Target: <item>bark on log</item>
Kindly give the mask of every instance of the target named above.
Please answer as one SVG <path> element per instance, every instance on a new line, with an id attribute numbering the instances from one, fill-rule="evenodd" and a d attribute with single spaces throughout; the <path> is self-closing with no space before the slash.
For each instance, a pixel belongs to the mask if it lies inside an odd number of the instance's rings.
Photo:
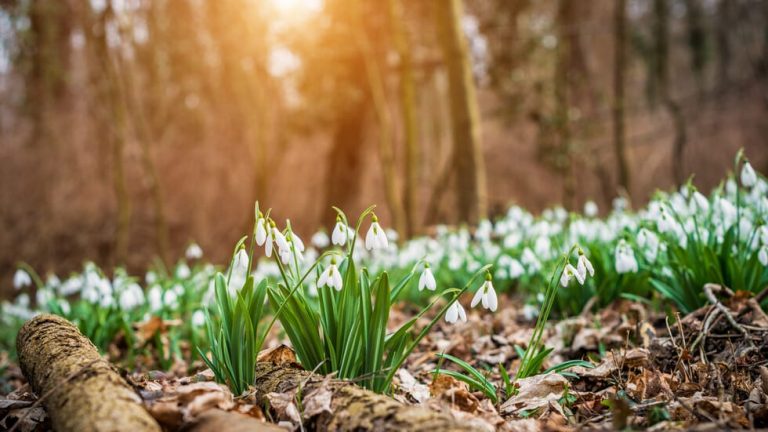
<path id="1" fill-rule="evenodd" d="M 192 423 L 181 428 L 180 432 L 280 432 L 285 432 L 287 430 L 272 424 L 263 422 L 249 416 L 242 414 L 233 412 L 229 412 L 218 409 L 211 409 L 201 415 Z"/>
<path id="2" fill-rule="evenodd" d="M 53 429 L 60 432 L 113 431 L 137 432 L 150 431 L 160 432 L 160 427 L 144 408 L 138 395 L 122 378 L 112 365 L 101 357 L 96 348 L 73 324 L 63 318 L 51 315 L 39 315 L 26 323 L 20 330 L 17 339 L 17 350 L 21 369 L 38 397 L 43 398 L 42 402 L 52 422 Z"/>
<path id="3" fill-rule="evenodd" d="M 322 376 L 281 364 L 263 362 L 257 364 L 254 384 L 258 398 L 264 400 L 269 392 L 283 393 L 291 391 L 301 385 L 301 395 L 307 395 L 325 385 L 332 392 L 331 413 L 324 413 L 308 420 L 310 424 L 305 424 L 310 430 L 349 431 L 390 431 L 394 432 L 415 431 L 467 431 L 474 430 L 471 425 L 462 423 L 448 414 L 434 411 L 423 407 L 404 405 L 387 396 L 377 394 L 359 387 L 349 382 L 334 380 L 328 381 Z"/>

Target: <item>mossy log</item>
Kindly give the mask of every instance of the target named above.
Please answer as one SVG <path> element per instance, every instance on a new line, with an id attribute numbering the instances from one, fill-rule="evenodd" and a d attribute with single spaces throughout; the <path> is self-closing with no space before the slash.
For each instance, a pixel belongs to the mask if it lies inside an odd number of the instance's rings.
<path id="1" fill-rule="evenodd" d="M 264 422 L 244 414 L 233 412 L 229 412 L 218 409 L 211 409 L 196 418 L 194 422 L 182 427 L 180 432 L 283 432 L 287 430 L 276 425 Z"/>
<path id="2" fill-rule="evenodd" d="M 329 380 L 319 375 L 284 364 L 261 362 L 256 367 L 255 387 L 258 398 L 265 399 L 267 394 L 272 392 L 281 393 L 289 392 L 301 385 L 301 395 L 308 395 L 324 386 L 331 391 L 332 397 L 329 411 L 308 419 L 311 424 L 305 424 L 309 429 L 335 431 L 390 431 L 394 432 L 415 431 L 467 431 L 476 429 L 459 421 L 449 414 L 435 411 L 422 407 L 405 405 L 389 397 L 363 389 L 352 383 L 338 380 Z"/>
<path id="3" fill-rule="evenodd" d="M 22 371 L 43 404 L 51 420 L 53 429 L 59 432 L 116 431 L 134 432 L 161 431 L 160 427 L 144 408 L 138 395 L 126 382 L 109 362 L 102 358 L 95 346 L 70 322 L 60 317 L 44 314 L 31 319 L 20 330 L 16 341 L 19 360 Z"/>

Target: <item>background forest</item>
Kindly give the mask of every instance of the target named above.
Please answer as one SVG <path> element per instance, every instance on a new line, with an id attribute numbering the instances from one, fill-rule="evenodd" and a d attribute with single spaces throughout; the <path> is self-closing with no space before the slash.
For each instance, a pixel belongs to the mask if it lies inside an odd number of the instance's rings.
<path id="1" fill-rule="evenodd" d="M 768 0 L 177 0 L 0 0 L 0 286 L 7 288 L 18 260 L 41 270 L 63 273 L 80 267 L 86 256 L 101 265 L 125 264 L 131 269 L 143 268 L 156 258 L 171 264 L 193 240 L 201 245 L 209 260 L 225 262 L 232 244 L 253 224 L 253 202 L 280 209 L 275 220 L 302 215 L 296 232 L 308 236 L 321 224 L 332 227 L 331 203 L 353 214 L 377 202 L 381 219 L 405 236 L 428 232 L 436 222 L 467 223 L 503 212 L 511 202 L 536 210 L 559 203 L 576 210 L 592 199 L 605 214 L 615 196 L 624 195 L 637 207 L 657 189 L 681 184 L 695 171 L 694 184 L 709 191 L 732 166 L 732 155 L 742 146 L 758 171 L 768 172 Z"/>

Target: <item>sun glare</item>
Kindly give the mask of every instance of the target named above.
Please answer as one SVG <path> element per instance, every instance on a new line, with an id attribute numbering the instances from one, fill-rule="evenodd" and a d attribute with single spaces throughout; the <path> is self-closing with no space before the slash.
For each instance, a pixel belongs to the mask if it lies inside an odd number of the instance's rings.
<path id="1" fill-rule="evenodd" d="M 322 8 L 323 4 L 323 0 L 270 0 L 270 2 L 273 6 L 276 12 L 283 15 L 288 15 L 319 12 Z"/>

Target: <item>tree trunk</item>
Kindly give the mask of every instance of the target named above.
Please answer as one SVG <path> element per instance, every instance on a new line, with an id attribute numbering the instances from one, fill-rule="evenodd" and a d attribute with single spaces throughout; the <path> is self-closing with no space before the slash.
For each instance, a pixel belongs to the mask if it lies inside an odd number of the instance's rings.
<path id="1" fill-rule="evenodd" d="M 574 0 L 560 0 L 557 13 L 556 21 L 558 37 L 557 41 L 554 83 L 555 111 L 555 122 L 558 138 L 556 168 L 561 171 L 563 179 L 563 202 L 566 208 L 574 210 L 576 201 L 576 188 L 572 156 L 572 139 L 570 115 L 570 101 L 569 94 L 571 77 L 570 73 L 571 59 L 571 52 L 574 35 L 568 28 L 573 23 L 574 9 Z"/>
<path id="2" fill-rule="evenodd" d="M 322 376 L 314 375 L 310 372 L 283 365 L 264 362 L 257 364 L 254 385 L 257 397 L 265 402 L 267 393 L 284 393 L 294 391 L 300 386 L 302 398 L 309 398 L 311 393 L 319 389 L 326 389 L 331 392 L 330 412 L 308 419 L 304 426 L 310 430 L 349 431 L 366 431 L 397 432 L 417 430 L 428 431 L 464 431 L 477 430 L 468 425 L 460 422 L 449 415 L 417 406 L 404 405 L 391 398 L 361 388 L 349 382 L 326 379 Z"/>
<path id="3" fill-rule="evenodd" d="M 412 56 L 405 21 L 405 17 L 402 0 L 389 0 L 389 9 L 394 43 L 400 59 L 400 86 L 401 110 L 403 118 L 405 150 L 405 171 L 403 193 L 404 197 L 405 235 L 411 237 L 418 228 L 416 224 L 417 200 L 419 149 L 418 139 L 419 135 L 418 128 L 415 81 Z"/>
<path id="4" fill-rule="evenodd" d="M 364 146 L 364 125 L 370 102 L 366 96 L 362 96 L 354 101 L 341 113 L 334 130 L 332 140 L 332 146 L 325 163 L 326 170 L 325 181 L 325 197 L 323 202 L 341 208 L 349 213 L 352 202 L 354 203 L 360 190 L 360 181 L 362 169 L 362 150 Z M 335 222 L 335 214 L 329 213 L 325 220 L 329 223 Z"/>
<path id="5" fill-rule="evenodd" d="M 655 63 L 655 71 L 660 97 L 665 108 L 672 119 L 675 133 L 672 149 L 672 176 L 677 186 L 682 185 L 685 180 L 683 162 L 686 139 L 686 123 L 680 105 L 672 98 L 669 88 L 669 5 L 667 0 L 654 0 L 654 29 L 656 62 Z"/>
<path id="6" fill-rule="evenodd" d="M 370 93 L 379 127 L 379 149 L 382 171 L 382 177 L 385 189 L 385 194 L 395 230 L 400 233 L 407 235 L 405 211 L 397 180 L 398 176 L 395 164 L 393 122 L 387 105 L 385 84 L 376 60 L 366 28 L 361 25 L 360 32 L 359 47 L 362 55 Z"/>
<path id="7" fill-rule="evenodd" d="M 726 91 L 730 82 L 730 72 L 729 70 L 732 59 L 732 53 L 730 43 L 730 33 L 732 30 L 732 10 L 733 0 L 720 0 L 717 7 L 717 28 L 716 32 L 718 56 L 717 63 L 717 82 L 716 87 L 722 94 Z"/>
<path id="8" fill-rule="evenodd" d="M 111 431 L 139 432 L 144 431 L 160 431 L 160 427 L 144 408 L 138 395 L 121 377 L 114 367 L 101 357 L 95 346 L 71 323 L 63 318 L 51 315 L 38 315 L 20 329 L 17 339 L 17 350 L 21 369 L 37 395 L 42 401 L 52 422 L 53 429 L 60 432 Z"/>
<path id="9" fill-rule="evenodd" d="M 615 48 L 614 69 L 614 101 L 613 112 L 614 134 L 614 146 L 620 186 L 626 193 L 630 194 L 630 175 L 626 152 L 625 129 L 625 98 L 624 94 L 625 86 L 627 30 L 626 5 L 626 0 L 617 0 L 615 8 L 614 37 Z"/>
<path id="10" fill-rule="evenodd" d="M 450 104 L 451 131 L 453 150 L 453 164 L 456 175 L 457 205 L 458 217 L 463 222 L 473 223 L 487 215 L 486 176 L 481 143 L 480 116 L 468 47 L 461 26 L 463 7 L 461 0 L 438 0 L 433 3 L 439 32 L 439 40 L 442 50 L 444 63 L 448 73 Z"/>

